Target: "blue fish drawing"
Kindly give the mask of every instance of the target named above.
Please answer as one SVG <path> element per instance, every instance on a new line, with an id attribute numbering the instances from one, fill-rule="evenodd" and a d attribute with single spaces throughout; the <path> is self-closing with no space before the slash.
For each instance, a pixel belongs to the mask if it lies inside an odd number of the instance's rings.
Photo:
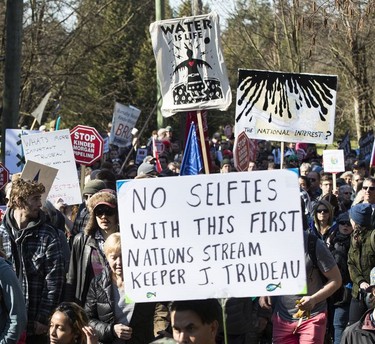
<path id="1" fill-rule="evenodd" d="M 147 292 L 146 295 L 147 298 L 156 297 L 156 292 L 152 293 L 154 292 Z"/>
<path id="2" fill-rule="evenodd" d="M 272 284 L 272 283 L 267 285 L 266 288 L 267 291 L 271 292 L 277 289 L 277 288 L 281 288 L 281 282 L 277 283 L 279 284 Z"/>

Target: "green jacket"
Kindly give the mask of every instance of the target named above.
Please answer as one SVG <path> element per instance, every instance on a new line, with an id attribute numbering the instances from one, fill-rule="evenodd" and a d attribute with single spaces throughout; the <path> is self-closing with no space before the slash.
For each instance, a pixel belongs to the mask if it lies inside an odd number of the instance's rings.
<path id="1" fill-rule="evenodd" d="M 375 252 L 372 247 L 371 242 L 371 230 L 365 230 L 360 233 L 359 237 L 361 244 L 357 246 L 353 238 L 353 233 L 348 254 L 348 266 L 350 277 L 353 283 L 352 296 L 358 298 L 359 289 L 359 285 L 364 281 L 369 283 L 370 279 L 370 272 L 373 267 L 375 267 Z"/>

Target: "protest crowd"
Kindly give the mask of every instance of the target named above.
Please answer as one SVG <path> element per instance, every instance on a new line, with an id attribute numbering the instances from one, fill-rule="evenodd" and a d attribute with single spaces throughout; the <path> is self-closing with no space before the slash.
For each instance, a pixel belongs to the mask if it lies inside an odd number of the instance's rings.
<path id="1" fill-rule="evenodd" d="M 55 205 L 48 201 L 42 205 L 41 196 L 46 192 L 43 182 L 25 180 L 16 173 L 3 190 L 2 199 L 7 208 L 0 227 L 1 261 L 1 326 L 0 343 L 150 343 L 161 338 L 173 338 L 179 343 L 260 343 L 370 343 L 375 337 L 374 305 L 375 283 L 375 184 L 374 171 L 366 160 L 359 160 L 356 151 L 351 151 L 345 158 L 345 172 L 337 174 L 334 186 L 332 173 L 325 173 L 322 159 L 314 144 L 289 143 L 282 154 L 279 145 L 261 140 L 257 142 L 256 159 L 249 162 L 248 172 L 280 169 L 280 157 L 285 159 L 284 168 L 298 172 L 303 218 L 308 295 L 291 295 L 267 297 L 227 298 L 224 305 L 215 299 L 137 303 L 127 303 L 125 299 L 116 185 L 116 180 L 180 176 L 182 151 L 171 127 L 154 130 L 145 147 L 148 155 L 137 165 L 137 150 L 132 146 L 122 148 L 112 145 L 99 162 L 85 169 L 85 182 L 82 192 L 82 204 L 68 205 L 61 199 Z M 236 173 L 233 157 L 234 134 L 229 130 L 215 133 L 209 141 L 210 173 Z M 152 135 L 165 149 L 154 156 Z M 225 332 L 221 307 L 224 307 Z"/>

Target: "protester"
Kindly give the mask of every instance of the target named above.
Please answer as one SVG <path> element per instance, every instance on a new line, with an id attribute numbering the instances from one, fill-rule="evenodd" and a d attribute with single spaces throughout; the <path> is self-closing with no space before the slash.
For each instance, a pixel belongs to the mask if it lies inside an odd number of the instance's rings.
<path id="1" fill-rule="evenodd" d="M 327 309 L 326 299 L 332 295 L 341 285 L 341 276 L 337 265 L 332 255 L 325 244 L 319 239 L 316 240 L 315 253 L 317 266 L 314 266 L 313 261 L 310 256 L 308 248 L 309 236 L 308 232 L 304 231 L 304 246 L 306 262 L 307 286 L 308 294 L 304 296 L 298 295 L 291 295 L 279 296 L 271 299 L 269 296 L 259 298 L 259 303 L 262 308 L 269 309 L 273 308 L 273 314 L 272 318 L 273 328 L 273 344 L 298 343 L 306 343 L 323 344 L 326 331 L 327 317 L 326 313 Z M 321 276 L 324 275 L 324 282 Z M 297 313 L 298 309 L 302 312 Z"/>
<path id="2" fill-rule="evenodd" d="M 170 308 L 173 337 L 178 344 L 194 343 L 195 344 L 216 344 L 215 340 L 221 323 L 221 308 L 219 302 L 215 299 L 208 299 L 204 300 L 175 301 L 171 303 Z"/>
<path id="3" fill-rule="evenodd" d="M 331 296 L 330 301 L 332 315 L 332 319 L 334 344 L 340 344 L 342 333 L 348 323 L 349 317 L 349 310 L 351 298 L 351 294 L 352 282 L 349 274 L 347 260 L 348 262 L 348 253 L 350 245 L 351 234 L 353 231 L 348 212 L 339 214 L 337 219 L 338 229 L 332 233 L 329 239 L 329 248 L 339 268 L 342 278 L 342 286 Z"/>
<path id="4" fill-rule="evenodd" d="M 19 281 L 10 264 L 4 258 L 0 257 L 0 333 L 0 344 L 16 343 L 24 333 L 27 323 L 27 315 L 26 308 L 22 291 Z"/>
<path id="5" fill-rule="evenodd" d="M 221 163 L 220 173 L 230 173 L 232 169 L 230 160 L 228 159 L 223 159 Z"/>
<path id="6" fill-rule="evenodd" d="M 103 249 L 104 243 L 110 234 L 117 232 L 119 229 L 118 224 L 117 199 L 114 193 L 110 190 L 102 190 L 91 196 L 88 202 L 88 208 L 90 217 L 85 229 L 85 233 L 79 233 L 74 240 L 71 255 L 69 270 L 67 277 L 67 284 L 65 300 L 70 301 L 74 301 L 80 305 L 84 305 L 89 287 L 91 281 L 93 277 L 98 276 L 106 265 L 106 260 Z"/>
<path id="7" fill-rule="evenodd" d="M 42 205 L 41 197 L 45 190 L 43 184 L 33 181 L 28 181 L 21 178 L 12 182 L 8 211 L 0 228 L 0 237 L 2 237 L 6 258 L 12 262 L 18 278 L 22 283 L 22 288 L 27 308 L 28 323 L 27 328 L 27 343 L 35 344 L 48 342 L 47 334 L 50 314 L 60 301 L 64 283 L 64 261 L 57 229 L 47 224 L 45 214 L 41 209 Z"/>
<path id="8" fill-rule="evenodd" d="M 349 214 L 354 230 L 351 241 L 348 256 L 348 266 L 351 280 L 353 281 L 352 294 L 352 298 L 350 306 L 349 323 L 352 324 L 356 322 L 360 319 L 367 309 L 364 298 L 364 290 L 369 287 L 369 275 L 371 270 L 375 265 L 375 247 L 374 247 L 371 239 L 372 227 L 371 222 L 372 208 L 370 204 L 362 203 L 354 206 L 350 209 Z"/>
<path id="9" fill-rule="evenodd" d="M 85 309 L 89 319 L 89 323 L 95 330 L 101 343 L 122 343 L 137 344 L 150 343 L 154 338 L 154 326 L 153 322 L 156 304 L 151 302 L 147 303 L 126 303 L 121 250 L 121 242 L 119 233 L 115 233 L 110 235 L 104 244 L 104 252 L 110 268 L 106 267 L 98 277 L 92 280 L 85 304 Z"/>
<path id="10" fill-rule="evenodd" d="M 51 344 L 97 344 L 98 342 L 95 331 L 88 325 L 88 319 L 86 314 L 82 308 L 75 303 L 67 302 L 62 302 L 54 311 L 50 320 L 49 335 Z"/>
<path id="11" fill-rule="evenodd" d="M 329 245 L 328 241 L 332 233 L 337 230 L 337 225 L 334 219 L 333 209 L 331 205 L 328 201 L 324 200 L 319 200 L 315 205 L 313 212 L 313 222 L 311 228 L 311 232 Z"/>

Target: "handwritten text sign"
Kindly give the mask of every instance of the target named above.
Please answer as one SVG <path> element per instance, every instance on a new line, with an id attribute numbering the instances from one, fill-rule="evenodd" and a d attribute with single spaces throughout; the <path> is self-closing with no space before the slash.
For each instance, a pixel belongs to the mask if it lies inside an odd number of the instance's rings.
<path id="1" fill-rule="evenodd" d="M 127 299 L 136 302 L 176 300 L 204 298 L 243 297 L 265 295 L 298 294 L 306 292 L 305 264 L 300 200 L 297 174 L 284 170 L 205 175 L 131 180 L 117 182 L 123 261 Z"/>
<path id="2" fill-rule="evenodd" d="M 82 203 L 82 200 L 77 173 L 69 129 L 22 136 L 22 144 L 26 160 L 31 160 L 58 169 L 59 171 L 49 192 L 48 198 L 53 204 L 61 198 L 67 205 Z"/>

